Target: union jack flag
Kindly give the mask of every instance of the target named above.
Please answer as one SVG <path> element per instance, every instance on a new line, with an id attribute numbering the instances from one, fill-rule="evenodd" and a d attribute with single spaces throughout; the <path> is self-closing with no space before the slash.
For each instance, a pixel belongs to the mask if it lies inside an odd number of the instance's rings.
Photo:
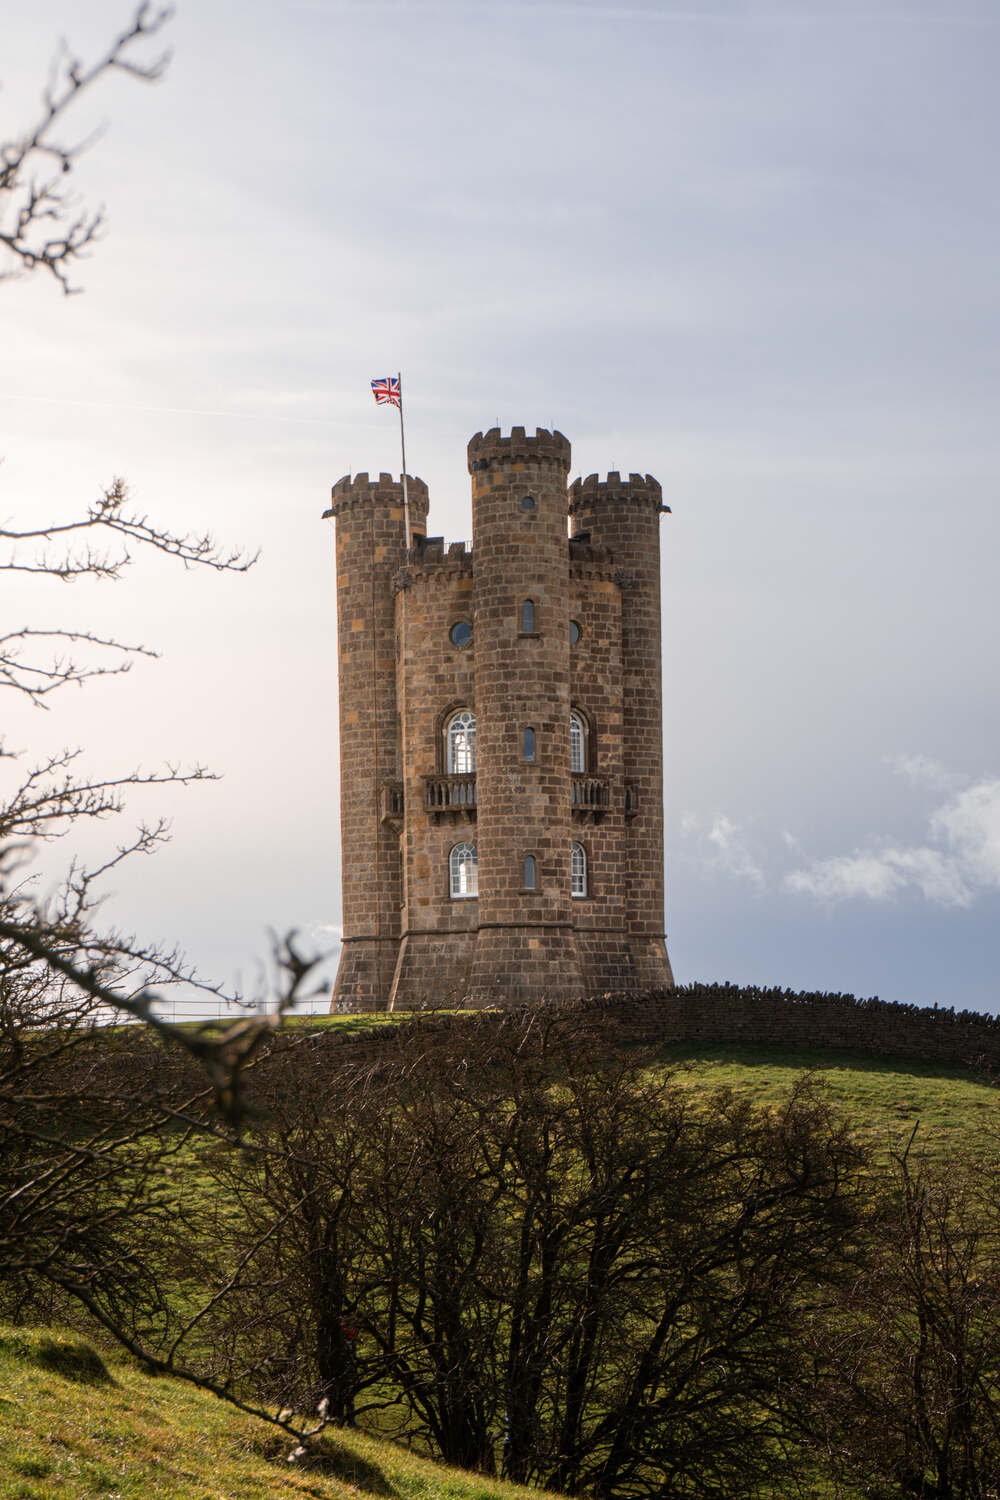
<path id="1" fill-rule="evenodd" d="M 371 384 L 374 396 L 377 404 L 391 404 L 397 407 L 401 407 L 401 397 L 400 380 L 397 376 L 373 380 Z"/>

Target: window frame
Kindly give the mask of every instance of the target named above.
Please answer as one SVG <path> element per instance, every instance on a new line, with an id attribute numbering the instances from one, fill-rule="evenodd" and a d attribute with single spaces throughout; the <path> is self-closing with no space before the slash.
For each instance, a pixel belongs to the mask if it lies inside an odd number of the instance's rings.
<path id="1" fill-rule="evenodd" d="M 445 718 L 443 729 L 443 771 L 449 775 L 476 775 L 477 749 L 477 717 L 474 710 L 467 707 L 459 707 L 449 711 Z M 452 732 L 462 719 L 471 722 L 471 736 L 469 732 L 469 722 L 464 723 L 466 746 L 463 758 L 469 760 L 471 764 L 459 765 L 460 753 L 455 743 L 459 735 Z"/>
<path id="2" fill-rule="evenodd" d="M 570 774 L 585 774 L 591 769 L 591 730 L 588 718 L 578 708 L 572 708 L 570 715 Z M 578 738 L 580 747 L 580 764 L 575 764 L 574 741 Z M 579 728 L 579 736 L 574 736 L 574 728 L 577 724 Z"/>
<path id="3" fill-rule="evenodd" d="M 571 899 L 586 899 L 590 893 L 590 882 L 589 861 L 586 848 L 583 844 L 574 840 L 571 844 L 570 872 L 571 878 Z"/>
<path id="4" fill-rule="evenodd" d="M 464 839 L 450 848 L 448 858 L 448 881 L 449 899 L 454 900 L 476 899 L 478 895 L 478 852 L 477 845 Z M 462 885 L 470 883 L 467 872 L 470 868 L 473 873 L 472 881 L 475 889 L 462 889 Z M 473 857 L 469 858 L 469 850 Z"/>

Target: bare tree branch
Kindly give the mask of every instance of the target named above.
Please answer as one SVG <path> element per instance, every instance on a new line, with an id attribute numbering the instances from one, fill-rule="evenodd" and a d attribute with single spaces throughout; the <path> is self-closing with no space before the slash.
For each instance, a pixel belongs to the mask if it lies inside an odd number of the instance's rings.
<path id="1" fill-rule="evenodd" d="M 159 33 L 172 15 L 170 7 L 155 8 L 147 2 L 141 5 L 130 27 L 114 41 L 106 54 L 87 67 L 63 45 L 53 63 L 40 117 L 25 133 L 0 147 L 0 247 L 7 252 L 8 269 L 0 271 L 0 280 L 42 269 L 50 273 L 68 295 L 77 290 L 70 281 L 74 264 L 100 236 L 104 222 L 104 209 L 87 210 L 63 184 L 95 137 L 70 143 L 59 137 L 67 114 L 78 98 L 103 76 L 118 71 L 148 83 L 163 76 L 170 54 L 164 53 L 145 63 L 137 58 L 134 51 Z"/>

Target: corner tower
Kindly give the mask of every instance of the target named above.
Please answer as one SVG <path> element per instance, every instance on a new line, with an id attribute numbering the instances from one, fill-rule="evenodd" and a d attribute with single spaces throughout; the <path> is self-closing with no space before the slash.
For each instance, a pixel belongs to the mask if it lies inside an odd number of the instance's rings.
<path id="1" fill-rule="evenodd" d="M 672 987 L 673 979 L 665 945 L 664 922 L 663 718 L 660 580 L 660 517 L 670 509 L 663 505 L 661 485 L 650 475 L 630 474 L 627 479 L 612 470 L 602 482 L 595 473 L 569 486 L 569 511 L 573 537 L 587 537 L 593 546 L 607 550 L 614 563 L 621 600 L 622 755 L 626 829 L 622 852 L 627 876 L 624 913 L 638 989 Z"/>
<path id="2" fill-rule="evenodd" d="M 399 946 L 400 871 L 399 840 L 391 819 L 393 794 L 401 781 L 395 666 L 393 579 L 406 560 L 407 543 L 401 482 L 384 473 L 375 480 L 363 473 L 336 481 L 326 516 L 336 518 L 336 552 L 339 684 L 343 945 L 333 996 L 335 1008 L 379 1009 L 387 1004 Z M 412 530 L 423 533 L 428 507 L 428 489 L 420 479 L 407 478 Z"/>

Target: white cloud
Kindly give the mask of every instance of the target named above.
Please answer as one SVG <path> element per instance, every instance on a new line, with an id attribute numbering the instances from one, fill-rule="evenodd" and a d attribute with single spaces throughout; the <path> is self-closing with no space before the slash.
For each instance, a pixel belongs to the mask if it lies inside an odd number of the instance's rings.
<path id="1" fill-rule="evenodd" d="M 987 779 L 967 788 L 946 805 L 936 811 L 931 820 L 932 833 L 954 850 L 956 859 L 960 860 L 972 883 L 984 886 L 1000 887 L 1000 779 Z"/>
<path id="2" fill-rule="evenodd" d="M 742 826 L 723 814 L 717 815 L 706 830 L 704 822 L 695 814 L 687 811 L 680 818 L 680 830 L 683 837 L 701 839 L 709 846 L 702 856 L 702 861 L 709 870 L 749 882 L 759 887 L 764 885 L 763 872 L 751 853 L 744 839 Z"/>
<path id="3" fill-rule="evenodd" d="M 934 758 L 921 754 L 898 754 L 883 758 L 894 773 L 907 779 L 911 784 L 942 792 L 955 792 L 968 781 L 968 777 L 949 769 Z"/>
<path id="4" fill-rule="evenodd" d="M 858 849 L 850 854 L 820 859 L 784 877 L 786 889 L 827 901 L 861 898 L 881 903 L 914 890 L 935 905 L 954 908 L 969 907 L 985 890 L 1000 888 L 1000 779 L 987 778 L 963 789 L 931 814 L 926 843 L 900 847 L 888 845 Z M 914 768 L 925 784 L 932 773 L 940 786 L 940 775 L 949 773 L 920 757 L 911 757 L 912 766 L 903 773 L 912 776 Z"/>

